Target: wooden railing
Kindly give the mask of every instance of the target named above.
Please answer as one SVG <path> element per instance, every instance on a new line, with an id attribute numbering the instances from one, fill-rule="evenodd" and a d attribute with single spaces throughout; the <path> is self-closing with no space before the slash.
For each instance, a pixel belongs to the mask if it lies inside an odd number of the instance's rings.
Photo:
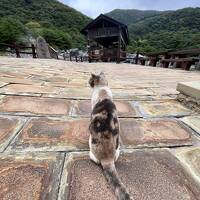
<path id="1" fill-rule="evenodd" d="M 5 49 L 7 50 L 5 50 L 6 52 L 15 53 L 17 58 L 19 58 L 22 56 L 19 54 L 27 54 L 32 55 L 33 58 L 37 58 L 36 49 L 34 45 L 33 44 L 30 46 L 25 46 L 13 44 L 11 45 L 12 44 L 8 44 L 0 43 L 0 48 L 10 48 L 10 50 Z M 26 49 L 30 49 L 32 51 L 25 51 Z"/>
<path id="2" fill-rule="evenodd" d="M 51 58 L 58 59 L 58 51 L 55 50 L 52 46 L 48 45 Z"/>
<path id="3" fill-rule="evenodd" d="M 110 36 L 117 36 L 118 34 L 118 28 L 114 27 L 108 27 L 104 28 L 98 28 L 91 30 L 89 30 L 88 34 L 89 38 L 105 37 Z"/>

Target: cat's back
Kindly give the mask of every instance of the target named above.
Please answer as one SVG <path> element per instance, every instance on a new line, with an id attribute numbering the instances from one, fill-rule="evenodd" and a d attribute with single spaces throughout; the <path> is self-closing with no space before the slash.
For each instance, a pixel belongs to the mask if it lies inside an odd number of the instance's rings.
<path id="1" fill-rule="evenodd" d="M 94 106 L 91 117 L 91 124 L 90 128 L 91 128 L 96 132 L 108 132 L 114 135 L 116 135 L 119 131 L 119 125 L 118 120 L 116 107 L 114 103 L 111 99 L 105 99 L 101 101 L 100 101 Z"/>

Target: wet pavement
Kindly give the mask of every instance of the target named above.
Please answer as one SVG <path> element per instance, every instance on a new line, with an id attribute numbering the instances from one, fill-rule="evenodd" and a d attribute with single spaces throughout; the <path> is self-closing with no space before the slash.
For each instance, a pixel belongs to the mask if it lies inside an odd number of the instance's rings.
<path id="1" fill-rule="evenodd" d="M 88 85 L 88 80 L 90 73 L 104 71 L 108 78 L 109 84 L 113 92 L 114 99 L 119 115 L 121 128 L 122 152 L 120 158 L 116 164 L 117 170 L 123 182 L 135 199 L 154 200 L 200 200 L 200 114 L 193 111 L 176 101 L 177 92 L 176 87 L 178 82 L 197 81 L 200 76 L 200 72 L 190 72 L 179 70 L 140 66 L 128 64 L 102 63 L 77 63 L 54 60 L 20 59 L 0 57 L 0 195 L 0 199 L 31 199 L 35 200 L 40 199 L 99 200 L 103 199 L 114 200 L 115 198 L 103 176 L 101 168 L 88 159 L 88 138 L 89 134 L 88 127 L 91 109 L 90 104 L 91 91 Z"/>

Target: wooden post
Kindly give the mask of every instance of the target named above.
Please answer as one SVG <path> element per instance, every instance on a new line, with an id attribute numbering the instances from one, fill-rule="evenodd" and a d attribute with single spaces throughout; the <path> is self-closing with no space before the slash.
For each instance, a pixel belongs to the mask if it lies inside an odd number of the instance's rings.
<path id="1" fill-rule="evenodd" d="M 70 51 L 70 61 L 72 61 L 72 56 Z"/>
<path id="2" fill-rule="evenodd" d="M 119 26 L 119 33 L 118 40 L 118 44 L 117 57 L 117 63 L 120 63 L 120 58 L 121 44 L 121 31 Z"/>
<path id="3" fill-rule="evenodd" d="M 66 60 L 66 52 L 64 52 L 63 55 L 63 59 Z"/>
<path id="4" fill-rule="evenodd" d="M 88 58 L 88 62 L 91 63 L 92 61 L 91 57 L 90 56 L 90 41 L 88 36 L 87 41 L 87 46 Z"/>
<path id="5" fill-rule="evenodd" d="M 37 56 L 34 44 L 31 45 L 33 58 L 37 58 Z"/>
<path id="6" fill-rule="evenodd" d="M 17 45 L 15 43 L 14 48 L 16 53 L 16 57 L 18 58 L 22 57 L 20 55 L 19 47 L 15 46 Z"/>
<path id="7" fill-rule="evenodd" d="M 139 51 L 137 50 L 136 54 L 135 63 L 136 64 L 138 64 L 139 55 Z"/>
<path id="8" fill-rule="evenodd" d="M 187 61 L 183 62 L 182 63 L 181 68 L 188 71 L 190 70 L 191 62 Z"/>

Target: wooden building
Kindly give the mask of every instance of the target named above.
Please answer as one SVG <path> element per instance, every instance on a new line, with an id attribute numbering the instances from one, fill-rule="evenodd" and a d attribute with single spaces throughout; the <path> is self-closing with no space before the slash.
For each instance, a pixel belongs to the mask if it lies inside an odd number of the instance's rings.
<path id="1" fill-rule="evenodd" d="M 88 24 L 85 28 L 81 30 L 81 33 L 85 35 L 87 37 L 88 45 L 89 62 L 96 61 L 101 61 L 105 62 L 114 61 L 119 62 L 126 59 L 126 47 L 128 43 L 129 39 L 128 29 L 127 26 L 105 15 L 102 14 Z"/>

